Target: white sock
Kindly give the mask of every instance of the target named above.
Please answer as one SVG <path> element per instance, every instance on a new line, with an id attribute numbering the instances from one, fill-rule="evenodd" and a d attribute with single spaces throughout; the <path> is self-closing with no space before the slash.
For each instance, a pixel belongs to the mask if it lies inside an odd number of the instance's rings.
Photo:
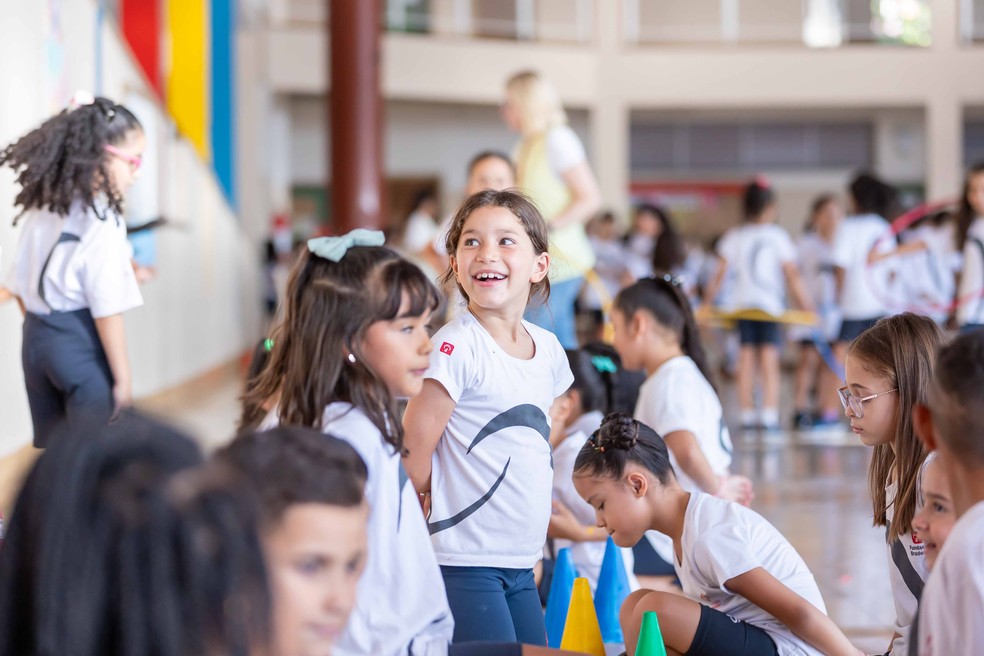
<path id="1" fill-rule="evenodd" d="M 774 426 L 778 426 L 779 422 L 779 414 L 777 408 L 764 408 L 761 412 L 761 421 L 763 425 L 771 427 Z"/>
<path id="2" fill-rule="evenodd" d="M 740 419 L 741 425 L 745 426 L 749 426 L 753 425 L 757 423 L 757 417 L 756 412 L 753 408 L 752 410 L 742 410 L 740 414 Z"/>

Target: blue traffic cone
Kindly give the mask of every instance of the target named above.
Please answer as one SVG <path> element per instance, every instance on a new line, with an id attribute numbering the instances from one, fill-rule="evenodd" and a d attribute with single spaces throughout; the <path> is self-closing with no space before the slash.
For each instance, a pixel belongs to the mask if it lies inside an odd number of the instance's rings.
<path id="1" fill-rule="evenodd" d="M 554 567 L 545 610 L 545 621 L 549 646 L 553 648 L 559 648 L 563 635 L 576 574 L 569 548 L 562 548 L 558 552 Z"/>
<path id="2" fill-rule="evenodd" d="M 628 579 L 619 548 L 609 536 L 607 543 L 596 589 L 594 602 L 604 642 L 609 643 L 623 643 L 624 639 L 619 620 L 620 609 L 630 590 Z"/>

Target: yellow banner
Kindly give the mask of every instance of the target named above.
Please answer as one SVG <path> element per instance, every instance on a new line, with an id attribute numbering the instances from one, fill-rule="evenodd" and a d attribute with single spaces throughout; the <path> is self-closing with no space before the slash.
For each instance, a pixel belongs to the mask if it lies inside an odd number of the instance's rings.
<path id="1" fill-rule="evenodd" d="M 191 141 L 204 160 L 210 161 L 209 143 L 208 94 L 209 80 L 208 11 L 209 3 L 204 0 L 167 0 L 166 5 L 170 65 L 167 78 L 167 107 L 181 133 Z"/>

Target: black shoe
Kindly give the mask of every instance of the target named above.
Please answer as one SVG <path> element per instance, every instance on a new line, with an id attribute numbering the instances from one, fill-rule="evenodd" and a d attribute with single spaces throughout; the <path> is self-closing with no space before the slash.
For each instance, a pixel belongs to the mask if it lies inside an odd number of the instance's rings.
<path id="1" fill-rule="evenodd" d="M 811 412 L 797 411 L 794 416 L 794 428 L 799 429 L 810 429 L 814 424 L 814 418 Z"/>

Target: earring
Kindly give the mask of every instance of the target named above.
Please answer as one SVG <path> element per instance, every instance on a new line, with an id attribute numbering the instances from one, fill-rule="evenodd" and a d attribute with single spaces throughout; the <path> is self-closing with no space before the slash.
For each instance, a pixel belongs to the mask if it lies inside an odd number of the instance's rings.
<path id="1" fill-rule="evenodd" d="M 356 364 L 356 359 L 354 355 L 355 354 L 349 353 L 347 357 L 348 362 L 352 364 Z"/>

